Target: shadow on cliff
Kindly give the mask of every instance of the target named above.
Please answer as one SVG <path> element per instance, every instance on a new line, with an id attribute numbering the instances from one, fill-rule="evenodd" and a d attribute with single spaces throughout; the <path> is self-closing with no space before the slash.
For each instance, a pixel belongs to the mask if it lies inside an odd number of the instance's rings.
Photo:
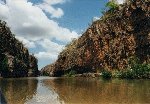
<path id="1" fill-rule="evenodd" d="M 144 60 L 148 61 L 148 56 L 150 56 L 150 45 L 149 40 L 150 42 L 149 38 L 150 24 L 150 20 L 148 16 L 147 17 L 145 11 L 142 10 L 142 8 L 137 8 L 132 14 L 131 16 L 133 21 L 134 31 L 133 30 L 136 43 L 136 47 L 137 46 L 135 50 L 135 54 L 138 59 L 140 59 L 140 60 L 143 64 Z"/>

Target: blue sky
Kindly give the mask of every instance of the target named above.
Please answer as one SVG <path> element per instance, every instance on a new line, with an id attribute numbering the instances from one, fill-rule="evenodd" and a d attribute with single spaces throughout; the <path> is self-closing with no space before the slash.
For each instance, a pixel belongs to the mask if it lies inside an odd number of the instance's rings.
<path id="1" fill-rule="evenodd" d="M 101 13 L 101 9 L 105 8 L 105 3 L 108 1 L 106 0 L 71 0 L 71 2 L 69 2 L 64 5 L 60 5 L 60 6 L 64 11 L 65 15 L 61 18 L 58 20 L 60 24 L 61 25 L 65 27 L 67 27 L 73 30 L 76 30 L 77 32 L 81 32 L 81 30 L 85 30 L 89 25 L 87 24 L 91 24 L 93 17 L 100 17 Z"/>
<path id="2" fill-rule="evenodd" d="M 101 16 L 101 12 L 105 7 L 106 2 L 108 2 L 108 0 L 6 0 L 6 4 L 1 0 L 0 1 L 0 18 L 1 20 L 5 20 L 10 28 L 11 28 L 12 32 L 16 34 L 16 38 L 23 42 L 25 46 L 29 48 L 30 52 L 34 54 L 38 59 L 39 70 L 40 69 L 46 65 L 47 65 L 54 62 L 57 58 L 58 54 L 63 50 L 64 46 L 72 40 L 72 38 L 77 38 L 88 28 L 89 24 L 91 24 L 93 20 L 93 18 L 95 19 L 100 17 Z"/>

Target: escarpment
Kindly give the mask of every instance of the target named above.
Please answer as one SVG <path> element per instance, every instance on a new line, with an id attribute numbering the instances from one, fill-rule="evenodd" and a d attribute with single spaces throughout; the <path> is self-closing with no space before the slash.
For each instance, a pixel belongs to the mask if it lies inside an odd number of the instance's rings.
<path id="1" fill-rule="evenodd" d="M 6 22 L 2 21 L 0 21 L 0 76 L 5 77 L 22 77 L 33 76 L 37 76 L 38 73 L 37 60 L 34 56 L 29 54 L 28 50 L 20 41 L 15 38 L 14 34 L 12 34 L 9 28 L 9 27 L 6 26 Z"/>
<path id="2" fill-rule="evenodd" d="M 139 59 L 140 63 L 150 63 L 150 2 L 147 0 L 133 0 L 129 3 L 125 3 L 122 5 L 113 10 L 109 10 L 102 16 L 100 20 L 94 22 L 79 39 L 74 40 L 69 44 L 66 47 L 59 55 L 57 61 L 51 65 L 47 66 L 48 67 L 43 68 L 42 73 L 46 72 L 51 76 L 60 76 L 71 70 L 75 70 L 77 73 L 96 72 L 103 71 L 101 70 L 106 69 L 110 71 L 117 70 L 124 70 L 128 67 L 129 63 L 129 58 L 131 57 L 135 57 Z"/>

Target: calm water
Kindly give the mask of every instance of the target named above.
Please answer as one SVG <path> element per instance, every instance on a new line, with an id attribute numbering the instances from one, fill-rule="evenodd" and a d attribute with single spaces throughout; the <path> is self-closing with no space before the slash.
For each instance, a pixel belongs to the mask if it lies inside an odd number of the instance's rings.
<path id="1" fill-rule="evenodd" d="M 7 104 L 150 104 L 150 80 L 117 80 L 119 79 L 111 80 L 94 79 L 90 78 L 89 79 L 83 78 L 57 78 L 41 77 L 37 77 L 39 78 L 34 78 L 6 79 L 0 79 L 0 87 L 4 97 L 7 102 Z M 0 94 L 1 101 L 5 101 L 4 100 Z"/>

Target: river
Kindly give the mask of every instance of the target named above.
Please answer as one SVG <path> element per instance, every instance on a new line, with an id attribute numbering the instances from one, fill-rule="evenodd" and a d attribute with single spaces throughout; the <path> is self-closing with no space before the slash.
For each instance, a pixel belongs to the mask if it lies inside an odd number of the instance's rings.
<path id="1" fill-rule="evenodd" d="M 2 94 L 0 96 L 0 102 L 4 102 L 0 104 L 150 104 L 150 80 L 118 80 L 120 79 L 105 80 L 98 78 L 97 79 L 91 78 L 60 78 L 42 77 L 38 77 L 36 78 L 16 78 L 18 79 L 12 78 L 5 79 L 1 78 L 0 81 L 0 86 Z"/>

